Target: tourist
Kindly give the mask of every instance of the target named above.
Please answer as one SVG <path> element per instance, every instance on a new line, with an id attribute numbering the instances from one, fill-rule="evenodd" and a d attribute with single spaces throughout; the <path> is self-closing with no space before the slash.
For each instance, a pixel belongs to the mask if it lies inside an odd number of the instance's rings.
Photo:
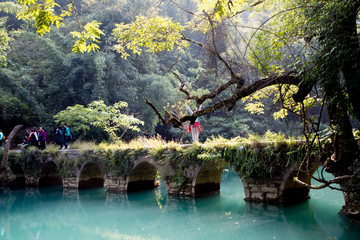
<path id="1" fill-rule="evenodd" d="M 28 129 L 29 137 L 28 135 L 27 141 L 29 141 L 31 146 L 39 147 L 39 140 L 38 135 L 35 128 L 31 128 L 33 129 Z"/>
<path id="2" fill-rule="evenodd" d="M 194 142 L 199 142 L 199 135 L 201 132 L 200 126 L 199 123 L 199 118 L 196 118 L 194 124 L 190 124 L 189 127 L 189 132 L 191 132 L 192 136 L 193 143 Z M 200 105 L 199 109 L 195 108 L 193 112 L 190 107 L 185 103 L 186 106 L 190 114 L 191 115 L 192 115 L 198 111 L 201 110 L 202 105 Z"/>
<path id="3" fill-rule="evenodd" d="M 44 128 L 42 127 L 40 127 L 38 132 L 40 147 L 41 150 L 44 150 L 46 147 L 46 140 L 47 134 Z"/>
<path id="4" fill-rule="evenodd" d="M 5 137 L 1 129 L 0 130 L 0 148 L 2 145 L 2 143 L 5 138 Z"/>
<path id="5" fill-rule="evenodd" d="M 24 137 L 26 138 L 24 138 L 22 143 L 17 146 L 21 149 L 24 149 L 28 147 L 30 144 L 31 143 L 27 140 L 27 136 Z"/>
<path id="6" fill-rule="evenodd" d="M 65 149 L 68 149 L 69 145 L 68 147 L 68 143 L 72 140 L 72 136 L 70 132 L 70 128 L 68 127 L 66 123 L 64 123 L 65 132 L 64 137 L 64 141 Z"/>
<path id="7" fill-rule="evenodd" d="M 62 125 L 58 125 L 60 126 L 56 129 L 56 142 L 60 147 L 59 151 L 60 150 L 64 149 L 63 148 L 64 142 L 64 132 L 63 134 L 64 129 Z"/>

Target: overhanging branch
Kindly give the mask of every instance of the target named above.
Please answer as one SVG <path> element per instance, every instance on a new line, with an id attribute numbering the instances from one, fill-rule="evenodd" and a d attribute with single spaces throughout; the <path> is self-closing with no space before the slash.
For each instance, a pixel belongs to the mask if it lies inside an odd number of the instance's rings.
<path id="1" fill-rule="evenodd" d="M 146 104 L 150 106 L 155 112 L 158 116 L 161 121 L 164 125 L 167 125 L 164 119 L 154 105 L 146 98 L 145 99 Z"/>
<path id="2" fill-rule="evenodd" d="M 234 94 L 230 97 L 224 100 L 215 103 L 197 112 L 192 115 L 186 115 L 180 118 L 176 118 L 166 111 L 165 113 L 167 120 L 166 122 L 159 112 L 155 107 L 149 100 L 145 99 L 147 104 L 150 105 L 159 117 L 163 124 L 166 125 L 172 124 L 174 127 L 179 128 L 183 122 L 190 121 L 192 124 L 196 119 L 197 117 L 202 116 L 206 114 L 211 113 L 223 107 L 227 107 L 229 111 L 235 106 L 236 102 L 245 97 L 249 96 L 255 92 L 269 86 L 280 84 L 286 84 L 297 85 L 300 80 L 300 76 L 295 76 L 293 72 L 288 73 L 280 76 L 274 76 L 260 79 L 249 85 L 245 87 L 240 87 L 236 88 Z M 216 93 L 212 93 L 207 96 L 199 98 L 197 102 L 201 102 L 204 99 L 209 99 Z M 227 87 L 223 86 L 224 90 L 233 84 L 229 80 Z"/>
<path id="3" fill-rule="evenodd" d="M 337 184 L 344 181 L 351 179 L 356 178 L 355 176 L 351 175 L 342 175 L 344 176 L 335 177 L 335 178 L 328 181 L 325 181 L 325 183 L 321 185 L 316 186 L 309 184 L 306 183 L 298 179 L 298 177 L 294 177 L 294 181 L 300 184 L 301 185 L 305 186 L 311 189 L 322 189 L 327 187 L 332 184 Z"/>

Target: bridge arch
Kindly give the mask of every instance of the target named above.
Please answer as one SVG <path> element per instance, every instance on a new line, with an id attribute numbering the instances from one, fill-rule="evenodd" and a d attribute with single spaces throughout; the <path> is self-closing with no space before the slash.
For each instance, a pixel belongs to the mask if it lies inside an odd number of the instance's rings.
<path id="1" fill-rule="evenodd" d="M 220 185 L 222 174 L 225 168 L 225 165 L 221 163 L 213 162 L 205 162 L 199 167 L 195 173 L 195 177 L 193 178 L 192 187 L 192 195 L 197 196 L 216 194 L 220 192 Z"/>
<path id="2" fill-rule="evenodd" d="M 157 176 L 161 169 L 160 168 L 156 163 L 156 162 L 151 159 L 147 158 L 143 158 L 136 162 L 135 162 L 131 175 L 127 177 L 127 184 L 126 188 L 127 192 L 132 192 L 146 190 L 153 189 L 159 186 L 159 182 L 157 182 Z"/>
<path id="3" fill-rule="evenodd" d="M 10 168 L 12 173 L 15 175 L 15 179 L 10 182 L 9 184 L 10 188 L 16 189 L 21 188 L 25 188 L 26 183 L 24 170 L 20 164 L 21 163 L 15 162 L 17 163 L 12 164 Z"/>
<path id="4" fill-rule="evenodd" d="M 94 162 L 85 162 L 80 169 L 78 179 L 78 188 L 80 189 L 87 188 L 104 187 L 104 176 L 99 166 Z"/>
<path id="5" fill-rule="evenodd" d="M 42 167 L 40 170 L 39 175 L 38 187 L 50 186 L 63 185 L 63 183 L 57 163 L 53 161 L 47 161 Z"/>

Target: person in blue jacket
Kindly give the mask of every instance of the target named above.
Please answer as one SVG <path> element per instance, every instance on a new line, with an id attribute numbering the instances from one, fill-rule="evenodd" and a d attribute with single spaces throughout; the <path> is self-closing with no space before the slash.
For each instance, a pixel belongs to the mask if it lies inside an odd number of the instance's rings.
<path id="1" fill-rule="evenodd" d="M 69 145 L 69 143 L 72 139 L 72 134 L 71 136 L 70 128 L 66 125 L 68 124 L 64 123 L 64 127 L 65 131 L 64 136 L 64 141 L 65 149 L 68 149 Z"/>

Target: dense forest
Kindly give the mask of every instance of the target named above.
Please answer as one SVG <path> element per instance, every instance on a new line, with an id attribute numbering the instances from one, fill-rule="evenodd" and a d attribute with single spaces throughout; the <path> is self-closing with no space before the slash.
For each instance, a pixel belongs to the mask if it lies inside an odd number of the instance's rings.
<path id="1" fill-rule="evenodd" d="M 148 131 L 153 136 L 160 134 L 164 139 L 189 140 L 190 136 L 186 131 L 163 126 L 153 110 L 145 104 L 145 97 L 157 106 L 174 107 L 173 114 L 184 114 L 186 110 L 185 105 L 186 95 L 179 91 L 179 82 L 168 69 L 180 58 L 176 65 L 177 70 L 188 83 L 194 93 L 205 93 L 212 85 L 214 81 L 219 82 L 225 81 L 224 70 L 207 51 L 198 46 L 192 46 L 183 54 L 175 50 L 157 53 L 144 52 L 140 55 L 132 54 L 125 59 L 112 49 L 115 41 L 111 33 L 117 23 L 123 22 L 128 23 L 135 20 L 136 15 L 144 15 L 156 8 L 156 1 L 97 1 L 75 1 L 79 16 L 83 22 L 95 19 L 103 24 L 99 27 L 103 33 L 99 45 L 101 50 L 82 53 L 72 53 L 71 49 L 74 42 L 70 32 L 76 29 L 76 20 L 73 16 L 66 18 L 64 26 L 52 28 L 50 32 L 40 36 L 33 22 L 18 19 L 17 15 L 21 9 L 19 5 L 4 5 L 1 13 L 2 31 L 8 42 L 2 50 L 4 58 L 1 66 L 0 91 L 0 126 L 7 135 L 16 124 L 23 124 L 27 127 L 42 126 L 46 128 L 50 137 L 54 135 L 54 131 L 58 123 L 52 116 L 74 104 L 86 105 L 96 100 L 103 100 L 105 104 L 110 105 L 122 100 L 128 103 L 127 111 L 144 122 L 140 132 L 126 132 L 123 139 L 131 139 Z M 275 121 L 270 112 L 273 108 L 280 108 L 268 100 L 264 114 L 250 114 L 241 103 L 230 113 L 225 109 L 200 117 L 202 130 L 201 140 L 218 135 L 228 138 L 239 136 L 245 137 L 249 134 L 263 134 L 268 130 L 293 135 L 301 135 L 301 128 L 296 117 L 292 116 Z M 170 1 L 159 6 L 158 10 L 175 21 L 185 22 L 190 15 Z M 88 140 L 105 141 L 110 137 L 101 128 L 92 127 L 84 138 Z M 189 36 L 200 41 L 208 39 L 208 34 L 199 32 L 189 32 Z M 183 1 L 184 8 L 193 9 L 195 3 L 191 1 Z M 68 1 L 58 1 L 62 7 L 66 6 Z M 74 130 L 75 138 L 80 136 L 82 132 Z M 218 41 L 225 49 L 225 42 Z M 243 70 L 251 73 L 251 67 Z M 256 23 L 258 19 L 248 20 Z M 195 106 L 193 101 L 188 104 Z"/>

